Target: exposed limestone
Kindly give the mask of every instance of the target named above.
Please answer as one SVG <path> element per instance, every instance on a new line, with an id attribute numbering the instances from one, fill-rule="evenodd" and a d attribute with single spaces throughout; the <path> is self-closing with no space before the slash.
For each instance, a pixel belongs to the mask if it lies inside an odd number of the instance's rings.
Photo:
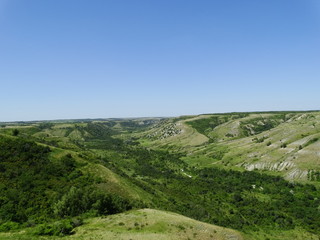
<path id="1" fill-rule="evenodd" d="M 254 169 L 260 170 L 264 170 L 279 171 L 283 171 L 291 169 L 295 167 L 295 165 L 293 162 L 285 161 L 283 162 L 276 163 L 266 162 L 260 162 L 248 164 L 245 164 L 244 166 L 246 170 L 251 171 L 256 170 Z"/>
<path id="2" fill-rule="evenodd" d="M 147 135 L 148 138 L 156 138 L 159 140 L 161 140 L 170 137 L 178 135 L 184 132 L 183 131 L 180 127 L 179 129 L 179 125 L 175 123 L 168 123 L 166 124 L 156 131 L 153 132 Z"/>
<path id="3" fill-rule="evenodd" d="M 289 180 L 300 179 L 307 179 L 308 171 L 306 170 L 301 170 L 296 168 L 294 169 L 287 174 L 286 173 L 285 178 Z"/>

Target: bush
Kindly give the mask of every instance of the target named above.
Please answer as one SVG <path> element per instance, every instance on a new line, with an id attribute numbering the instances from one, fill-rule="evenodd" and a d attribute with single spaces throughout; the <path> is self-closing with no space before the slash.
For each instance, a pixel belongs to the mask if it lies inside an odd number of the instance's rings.
<path id="1" fill-rule="evenodd" d="M 19 130 L 18 129 L 14 129 L 12 133 L 13 136 L 18 136 L 19 134 Z"/>
<path id="2" fill-rule="evenodd" d="M 0 225 L 0 232 L 5 232 L 7 231 L 19 229 L 20 226 L 19 223 L 14 222 L 10 221 L 9 221 L 7 222 L 6 222 Z"/>
<path id="3" fill-rule="evenodd" d="M 55 204 L 54 203 L 53 210 L 55 215 L 61 217 L 71 216 L 75 216 L 80 214 L 87 210 L 87 206 L 86 200 L 84 197 L 83 191 L 74 187 L 70 187 L 72 188 Z"/>
<path id="4" fill-rule="evenodd" d="M 280 147 L 282 148 L 286 148 L 287 146 L 287 144 L 286 143 L 282 143 Z"/>
<path id="5" fill-rule="evenodd" d="M 65 220 L 64 220 L 52 223 L 51 224 L 47 223 L 38 225 L 35 229 L 34 232 L 35 235 L 40 235 L 59 236 L 70 235 L 73 233 L 73 229 L 74 227 L 72 223 L 73 223 L 73 220 L 67 219 Z"/>
<path id="6" fill-rule="evenodd" d="M 71 223 L 73 227 L 74 228 L 78 227 L 82 225 L 83 225 L 83 218 L 81 217 L 76 217 L 71 219 Z"/>
<path id="7" fill-rule="evenodd" d="M 84 213 L 89 211 L 93 211 L 99 215 L 113 214 L 125 211 L 131 209 L 132 207 L 131 203 L 127 200 L 119 196 L 107 194 L 103 192 L 94 189 L 88 188 L 84 189 L 80 189 L 73 187 L 71 187 L 68 193 L 65 194 L 59 201 L 54 204 L 53 209 L 55 215 L 59 217 L 76 216 Z"/>

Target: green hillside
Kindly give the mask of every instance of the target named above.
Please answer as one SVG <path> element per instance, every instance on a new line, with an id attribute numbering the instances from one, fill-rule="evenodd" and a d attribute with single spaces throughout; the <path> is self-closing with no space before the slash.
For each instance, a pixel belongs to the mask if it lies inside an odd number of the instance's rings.
<path id="1" fill-rule="evenodd" d="M 66 153 L 54 158 L 52 157 L 57 154 L 47 146 L 43 146 L 21 138 L 15 137 L 0 136 L 0 149 L 1 169 L 0 173 L 1 185 L 0 191 L 1 195 L 0 216 L 4 229 L 12 223 L 24 225 L 35 224 L 50 221 L 54 219 L 77 216 L 87 212 L 93 212 L 97 214 L 110 213 L 115 213 L 132 208 L 133 204 L 129 202 L 129 199 L 117 192 L 108 193 L 102 189 L 100 185 L 105 183 L 98 175 L 94 175 L 89 171 L 85 171 L 88 167 L 86 163 L 76 161 L 71 153 Z"/>
<path id="2" fill-rule="evenodd" d="M 41 122 L 3 123 L 0 129 L 0 232 L 0 239 L 27 239 L 60 237 L 64 235 L 75 239 L 81 235 L 85 239 L 104 237 L 106 239 L 116 233 L 116 239 L 150 239 L 154 238 L 169 239 L 169 233 L 182 239 L 298 239 L 316 239 L 320 232 L 320 195 L 317 184 L 320 179 L 317 145 L 320 134 L 320 114 L 316 112 L 272 112 L 268 113 L 241 113 L 217 114 L 168 118 L 85 120 Z M 211 225 L 202 225 L 214 230 L 204 235 L 194 227 L 200 223 L 184 217 L 162 211 L 170 211 Z M 221 234 L 218 226 L 234 229 L 241 233 L 233 237 Z M 144 214 L 158 220 L 141 227 Z M 116 226 L 104 219 L 111 219 L 122 224 Z M 173 221 L 180 224 L 162 225 Z"/>
<path id="3" fill-rule="evenodd" d="M 174 128 L 179 129 L 187 129 L 191 127 L 197 132 L 190 134 L 191 130 L 187 131 L 177 131 L 172 128 L 171 132 L 178 132 L 173 136 L 169 136 L 165 139 L 157 138 L 158 139 L 151 138 L 149 132 L 142 136 L 141 144 L 142 143 L 153 148 L 164 148 L 169 149 L 174 152 L 182 152 L 187 156 L 183 159 L 189 164 L 199 167 L 208 167 L 215 166 L 247 170 L 259 170 L 279 174 L 289 180 L 306 181 L 315 182 L 319 180 L 319 151 L 318 151 L 320 135 L 320 112 L 272 112 L 270 113 L 238 113 L 203 115 L 179 119 L 174 119 Z M 165 132 L 166 126 L 157 125 L 152 131 L 155 132 Z M 195 139 L 203 139 L 199 141 L 195 141 Z"/>

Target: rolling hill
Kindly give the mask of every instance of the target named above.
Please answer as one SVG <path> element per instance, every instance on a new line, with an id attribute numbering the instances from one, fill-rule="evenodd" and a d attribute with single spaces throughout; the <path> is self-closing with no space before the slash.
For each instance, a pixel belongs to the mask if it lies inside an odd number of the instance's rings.
<path id="1" fill-rule="evenodd" d="M 112 237 L 116 239 L 228 239 L 317 239 L 320 232 L 320 195 L 318 189 L 320 178 L 319 160 L 320 112 L 265 112 L 261 113 L 244 113 L 210 114 L 172 118 L 99 119 L 0 123 L 0 193 L 0 239 L 49 239 L 63 236 L 67 239 L 107 239 Z"/>
<path id="2" fill-rule="evenodd" d="M 202 239 L 207 240 L 211 239 L 222 240 L 242 240 L 243 238 L 239 232 L 232 230 L 204 223 L 173 213 L 150 209 L 142 209 L 140 210 L 129 211 L 125 213 L 103 217 L 87 219 L 86 224 L 74 229 L 74 234 L 64 237 L 64 239 L 90 239 L 94 240 L 97 239 L 101 240 L 106 239 L 131 239 L 142 240 L 155 239 L 164 240 L 195 239 Z M 25 240 L 34 239 L 34 235 L 32 235 L 32 230 L 20 232 L 0 234 L 0 239 L 20 239 Z M 42 239 L 52 239 L 52 237 L 42 237 Z"/>
<path id="3" fill-rule="evenodd" d="M 320 124 L 320 116 L 319 112 L 276 112 L 274 113 L 256 113 L 212 114 L 188 117 L 187 119 L 176 119 L 157 125 L 144 136 L 141 142 L 148 146 L 155 148 L 161 147 L 169 149 L 175 152 L 179 151 L 186 154 L 185 161 L 198 167 L 219 166 L 236 169 L 255 170 L 265 171 L 279 174 L 289 180 L 306 181 L 318 181 L 320 153 L 319 150 Z M 161 133 L 163 137 L 159 137 L 156 133 Z"/>

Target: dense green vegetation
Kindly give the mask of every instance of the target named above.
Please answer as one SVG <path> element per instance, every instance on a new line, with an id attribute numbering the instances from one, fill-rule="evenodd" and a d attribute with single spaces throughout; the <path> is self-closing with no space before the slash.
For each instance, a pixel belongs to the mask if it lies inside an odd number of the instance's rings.
<path id="1" fill-rule="evenodd" d="M 200 133 L 206 135 L 207 131 L 211 131 L 217 126 L 223 123 L 224 121 L 219 118 L 218 116 L 214 116 L 214 117 L 200 119 L 188 122 L 187 122 L 190 126 L 194 128 Z"/>
<path id="2" fill-rule="evenodd" d="M 226 114 L 214 115 L 210 117 L 202 118 L 190 121 L 185 122 L 195 129 L 200 133 L 207 136 L 208 137 L 212 139 L 210 140 L 214 140 L 210 134 L 216 127 L 229 121 L 230 121 L 246 117 L 249 114 L 245 113 L 232 113 L 234 114 L 229 113 L 231 114 Z M 232 137 L 234 136 L 230 136 L 228 137 Z"/>
<path id="3" fill-rule="evenodd" d="M 149 178 L 144 178 L 145 182 L 153 188 L 145 189 L 156 193 L 154 189 L 158 190 L 166 195 L 168 199 L 162 200 L 160 195 L 156 204 L 158 208 L 174 211 L 196 219 L 240 230 L 250 230 L 263 228 L 268 229 L 279 229 L 283 230 L 292 229 L 299 226 L 313 232 L 320 233 L 320 215 L 317 209 L 320 204 L 320 194 L 313 185 L 303 185 L 290 183 L 279 177 L 274 177 L 263 174 L 252 172 L 245 172 L 229 171 L 213 168 L 200 170 L 190 169 L 184 169 L 194 177 L 190 177 L 173 171 L 164 171 L 161 169 L 162 174 L 158 174 L 160 169 L 153 163 L 150 168 L 150 162 L 145 158 L 141 157 L 139 167 L 136 172 Z M 167 155 L 168 162 L 171 155 Z"/>
<path id="4" fill-rule="evenodd" d="M 50 148 L 38 145 L 36 143 L 19 138 L 6 137 L 0 136 L 0 222 L 2 230 L 8 230 L 15 227 L 19 224 L 23 224 L 27 226 L 50 221 L 57 219 L 76 216 L 89 212 L 94 215 L 105 214 L 111 214 L 124 211 L 132 208 L 132 204 L 127 200 L 115 195 L 111 195 L 98 190 L 99 189 L 93 186 L 97 183 L 98 179 L 88 174 L 83 174 L 78 165 L 71 154 L 64 155 L 57 161 L 51 161 L 49 158 Z"/>
<path id="5" fill-rule="evenodd" d="M 202 169 L 194 180 L 189 178 L 169 180 L 163 190 L 170 189 L 175 196 L 179 198 L 178 211 L 194 218 L 224 226 L 242 230 L 249 230 L 262 228 L 279 229 L 292 229 L 298 226 L 314 232 L 319 233 L 320 227 L 319 223 L 320 217 L 319 212 L 315 210 L 319 207 L 319 193 L 313 185 L 307 185 L 291 184 L 278 177 L 271 177 L 266 175 L 253 172 L 242 172 L 228 171 L 217 169 Z M 188 199 L 184 198 L 189 195 Z"/>
<path id="6" fill-rule="evenodd" d="M 277 126 L 281 123 L 285 121 L 286 121 L 286 114 L 277 114 L 270 117 L 265 118 L 262 116 L 248 120 L 242 121 L 241 120 L 240 127 L 244 136 L 248 136 L 258 134 L 271 129 Z"/>

